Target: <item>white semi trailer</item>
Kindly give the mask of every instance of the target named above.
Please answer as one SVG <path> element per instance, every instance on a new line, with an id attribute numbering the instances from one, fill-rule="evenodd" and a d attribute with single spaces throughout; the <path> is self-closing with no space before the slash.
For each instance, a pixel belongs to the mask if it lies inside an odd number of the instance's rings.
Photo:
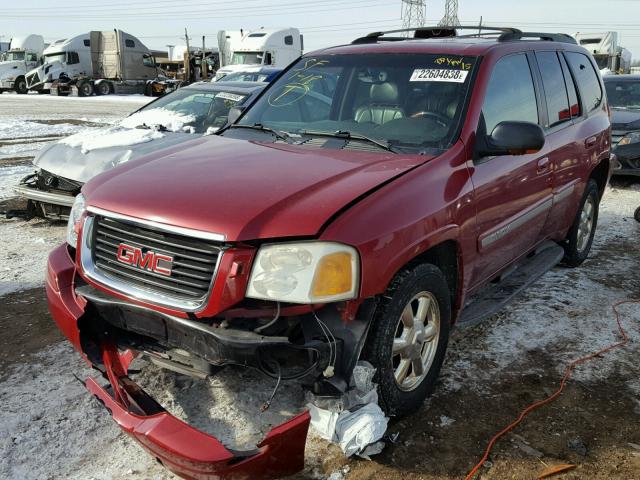
<path id="1" fill-rule="evenodd" d="M 28 71 L 38 66 L 41 61 L 43 52 L 45 45 L 43 37 L 40 35 L 31 34 L 24 37 L 16 37 L 12 39 L 0 62 L 0 92 L 14 90 L 20 94 L 26 94 L 28 90 L 25 75 Z"/>
<path id="2" fill-rule="evenodd" d="M 113 93 L 143 93 L 147 81 L 154 79 L 161 73 L 150 50 L 136 37 L 120 30 L 111 31 L 93 31 L 68 39 L 56 41 L 44 51 L 44 64 L 25 74 L 29 90 L 49 91 L 58 95 L 68 95 L 89 96 L 93 94 L 102 95 Z"/>
<path id="3" fill-rule="evenodd" d="M 261 29 L 249 32 L 237 31 L 219 31 L 218 36 L 221 68 L 216 72 L 216 79 L 220 79 L 230 73 L 242 71 L 248 66 L 254 67 L 258 65 L 269 66 L 284 68 L 303 54 L 303 37 L 297 28 L 287 28 L 285 29 Z"/>
<path id="4" fill-rule="evenodd" d="M 614 31 L 591 33 L 577 33 L 573 36 L 579 44 L 591 52 L 599 67 L 601 74 L 623 74 L 630 73 L 631 61 L 631 52 L 619 44 L 618 33 Z"/>

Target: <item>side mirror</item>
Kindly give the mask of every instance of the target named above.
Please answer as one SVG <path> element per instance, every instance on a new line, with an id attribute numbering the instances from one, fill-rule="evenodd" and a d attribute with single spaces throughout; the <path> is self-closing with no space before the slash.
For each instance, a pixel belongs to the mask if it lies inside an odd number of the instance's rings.
<path id="1" fill-rule="evenodd" d="M 228 125 L 235 123 L 242 114 L 246 109 L 246 107 L 244 106 L 236 106 L 231 108 L 230 109 L 228 113 L 227 122 Z"/>
<path id="2" fill-rule="evenodd" d="M 490 135 L 486 137 L 486 143 L 479 153 L 483 156 L 521 155 L 538 152 L 544 146 L 545 140 L 544 133 L 540 126 L 531 122 L 513 121 L 505 121 L 498 124 L 493 130 Z"/>

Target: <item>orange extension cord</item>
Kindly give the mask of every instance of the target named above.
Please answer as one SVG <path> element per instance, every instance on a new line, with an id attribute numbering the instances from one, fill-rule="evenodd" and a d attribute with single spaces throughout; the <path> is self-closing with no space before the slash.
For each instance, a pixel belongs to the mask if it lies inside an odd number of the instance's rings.
<path id="1" fill-rule="evenodd" d="M 558 389 L 551 395 L 526 407 L 519 415 L 516 420 L 511 423 L 490 439 L 485 452 L 482 458 L 468 474 L 464 480 L 472 480 L 488 458 L 494 446 L 500 438 L 520 424 L 527 415 L 534 410 L 556 399 L 562 392 L 567 382 L 572 375 L 574 370 L 577 366 L 602 355 L 605 353 L 615 349 L 621 348 L 627 344 L 629 340 L 627 334 L 622 325 L 618 308 L 622 304 L 639 304 L 640 300 L 623 300 L 615 303 L 612 308 L 615 314 L 617 324 L 622 340 L 591 354 L 573 361 L 567 365 Z"/>

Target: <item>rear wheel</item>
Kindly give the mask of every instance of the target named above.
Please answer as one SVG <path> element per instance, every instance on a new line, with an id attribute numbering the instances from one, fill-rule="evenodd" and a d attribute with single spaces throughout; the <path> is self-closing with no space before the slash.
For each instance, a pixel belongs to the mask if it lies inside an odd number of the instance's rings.
<path id="1" fill-rule="evenodd" d="M 88 81 L 81 81 L 77 86 L 78 92 L 78 96 L 85 97 L 91 96 L 93 93 L 93 85 Z"/>
<path id="2" fill-rule="evenodd" d="M 97 95 L 109 95 L 111 92 L 110 86 L 108 82 L 103 81 L 103 82 L 98 83 L 95 87 L 95 91 Z"/>
<path id="3" fill-rule="evenodd" d="M 417 410 L 432 390 L 443 362 L 448 340 L 451 315 L 449 290 L 443 272 L 433 265 L 424 264 L 398 274 L 387 291 L 368 335 L 363 357 L 375 366 L 380 398 L 380 406 L 389 416 L 403 416 Z"/>
<path id="4" fill-rule="evenodd" d="M 590 178 L 584 191 L 581 203 L 564 245 L 565 254 L 562 262 L 571 267 L 576 267 L 583 263 L 587 258 L 591 248 L 597 224 L 599 205 L 599 192 L 597 183 Z"/>
<path id="5" fill-rule="evenodd" d="M 14 84 L 14 88 L 15 90 L 18 94 L 27 94 L 28 90 L 26 80 L 24 77 L 19 77 L 15 80 Z"/>
<path id="6" fill-rule="evenodd" d="M 635 210 L 634 214 L 634 217 L 636 221 L 640 222 L 640 207 L 639 207 Z"/>

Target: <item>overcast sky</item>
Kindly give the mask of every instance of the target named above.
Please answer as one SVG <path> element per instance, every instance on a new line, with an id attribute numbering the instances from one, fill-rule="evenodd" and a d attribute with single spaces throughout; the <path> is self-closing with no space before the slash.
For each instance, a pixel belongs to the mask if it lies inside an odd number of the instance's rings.
<path id="1" fill-rule="evenodd" d="M 216 32 L 221 29 L 230 30 L 297 26 L 305 36 L 305 51 L 348 42 L 370 31 L 401 27 L 401 0 L 157 0 L 153 1 L 123 0 L 82 1 L 74 0 L 22 0 L 18 2 L 3 0 L 0 12 L 0 41 L 7 41 L 13 36 L 35 33 L 43 34 L 46 41 L 72 36 L 92 30 L 122 29 L 140 38 L 148 47 L 165 50 L 166 44 L 183 45 L 184 27 L 188 28 L 191 41 L 201 46 L 202 34 L 206 36 L 207 47 L 216 45 Z M 463 24 L 477 24 L 482 15 L 484 24 L 516 27 L 533 31 L 551 31 L 567 33 L 614 30 L 619 32 L 621 43 L 632 51 L 635 60 L 640 60 L 640 0 L 541 0 L 529 1 L 503 0 L 459 0 L 459 18 Z M 427 0 L 426 24 L 436 24 L 444 14 L 444 0 Z"/>

